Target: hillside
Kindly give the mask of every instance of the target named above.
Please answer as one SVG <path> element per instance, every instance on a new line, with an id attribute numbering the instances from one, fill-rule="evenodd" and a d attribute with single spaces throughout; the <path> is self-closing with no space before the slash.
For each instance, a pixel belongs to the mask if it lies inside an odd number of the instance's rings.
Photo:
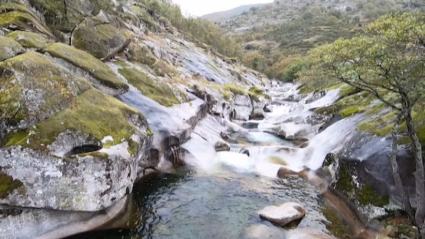
<path id="1" fill-rule="evenodd" d="M 376 1 L 352 0 L 326 1 L 313 0 L 309 1 L 281 1 L 277 0 L 273 3 L 267 4 L 260 8 L 256 8 L 227 20 L 216 23 L 242 44 L 245 50 L 244 64 L 265 73 L 270 77 L 286 81 L 293 81 L 293 69 L 282 70 L 293 63 L 300 64 L 297 60 L 309 50 L 315 47 L 332 42 L 341 37 L 349 38 L 362 31 L 361 27 L 386 13 L 422 8 L 423 4 L 421 0 L 407 1 L 382 0 Z"/>
<path id="2" fill-rule="evenodd" d="M 247 12 L 251 9 L 254 8 L 258 8 L 263 6 L 266 4 L 249 4 L 251 5 L 246 5 L 240 6 L 236 8 L 230 10 L 212 13 L 201 16 L 202 19 L 204 19 L 212 21 L 221 21 L 229 19 L 233 17 L 245 13 L 243 12 Z"/>

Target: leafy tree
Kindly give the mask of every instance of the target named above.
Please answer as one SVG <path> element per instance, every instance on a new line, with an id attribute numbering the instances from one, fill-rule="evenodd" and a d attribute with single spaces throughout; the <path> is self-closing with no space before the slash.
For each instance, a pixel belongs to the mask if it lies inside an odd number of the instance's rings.
<path id="1" fill-rule="evenodd" d="M 324 80 L 329 78 L 334 81 L 341 81 L 359 89 L 370 93 L 397 112 L 397 119 L 394 125 L 393 138 L 393 153 L 391 157 L 394 178 L 398 193 L 402 196 L 404 206 L 406 211 L 418 227 L 421 238 L 425 238 L 425 179 L 424 164 L 422 153 L 422 147 L 417 134 L 412 116 L 413 109 L 417 103 L 423 99 L 425 87 L 425 15 L 418 13 L 391 14 L 380 18 L 365 29 L 365 33 L 351 39 L 340 39 L 333 43 L 316 49 L 310 52 L 311 67 L 302 73 L 301 77 L 317 86 L 321 86 L 331 83 Z M 398 127 L 402 120 L 405 120 L 416 164 L 415 183 L 417 206 L 416 212 L 413 211 L 398 172 L 398 167 L 396 159 Z"/>

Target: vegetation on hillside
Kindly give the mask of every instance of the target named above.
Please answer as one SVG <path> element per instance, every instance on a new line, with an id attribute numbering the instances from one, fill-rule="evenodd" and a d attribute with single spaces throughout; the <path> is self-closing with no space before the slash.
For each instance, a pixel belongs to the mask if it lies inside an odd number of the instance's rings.
<path id="1" fill-rule="evenodd" d="M 244 64 L 266 74 L 270 77 L 284 81 L 293 81 L 296 77 L 293 73 L 298 71 L 304 63 L 300 59 L 311 49 L 334 41 L 341 37 L 348 39 L 363 32 L 362 27 L 376 19 L 383 14 L 407 11 L 424 7 L 422 0 L 353 0 L 323 1 L 319 0 L 301 1 L 276 1 L 261 8 L 253 8 L 241 15 L 228 20 L 216 23 L 226 29 L 237 41 L 243 44 L 245 52 L 243 59 Z"/>
<path id="2" fill-rule="evenodd" d="M 331 44 L 324 45 L 313 50 L 306 56 L 309 62 L 308 66 L 300 75 L 302 81 L 314 88 L 322 88 L 339 82 L 343 82 L 359 90 L 368 92 L 391 109 L 395 117 L 392 121 L 392 149 L 391 162 L 396 190 L 401 197 L 404 208 L 411 219 L 418 227 L 421 238 L 425 238 L 425 173 L 422 148 L 418 135 L 420 134 L 418 127 L 413 118 L 415 107 L 424 103 L 425 81 L 425 14 L 416 12 L 402 14 L 398 13 L 383 16 L 365 28 L 364 33 L 350 39 L 340 39 Z M 400 177 L 398 163 L 396 159 L 399 130 L 399 126 L 405 127 L 410 140 L 410 144 L 416 164 L 415 181 L 417 207 L 414 211 L 402 181 Z"/>
<path id="3" fill-rule="evenodd" d="M 206 47 L 216 51 L 221 54 L 228 57 L 242 57 L 242 50 L 239 43 L 238 43 L 231 37 L 226 35 L 224 30 L 218 27 L 212 22 L 200 18 L 190 17 L 184 17 L 181 12 L 180 7 L 167 1 L 149 0 L 140 0 L 137 2 L 144 4 L 153 11 L 153 13 L 166 18 L 171 22 L 171 24 L 182 32 L 193 41 L 199 41 L 207 45 Z"/>

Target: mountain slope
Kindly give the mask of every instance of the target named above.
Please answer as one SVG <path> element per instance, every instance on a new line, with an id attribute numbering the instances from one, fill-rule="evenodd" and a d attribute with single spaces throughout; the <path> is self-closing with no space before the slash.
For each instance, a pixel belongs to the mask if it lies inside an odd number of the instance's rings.
<path id="1" fill-rule="evenodd" d="M 252 4 L 248 5 L 243 5 L 230 10 L 223 11 L 219 12 L 212 13 L 201 16 L 202 19 L 204 19 L 212 21 L 221 21 L 226 20 L 238 15 L 243 14 L 243 13 L 248 11 L 253 8 L 258 8 L 263 6 L 266 4 Z"/>
<path id="2" fill-rule="evenodd" d="M 422 0 L 409 1 L 405 0 L 382 0 L 376 1 L 354 0 L 325 1 L 315 0 L 306 2 L 298 0 L 289 1 L 275 0 L 275 2 L 257 9 L 253 9 L 241 15 L 235 16 L 228 20 L 217 22 L 217 25 L 221 27 L 239 42 L 243 44 L 245 51 L 244 64 L 265 73 L 270 77 L 276 78 L 287 81 L 293 80 L 293 70 L 285 72 L 285 68 L 293 63 L 302 64 L 297 60 L 309 50 L 315 47 L 332 42 L 341 37 L 349 38 L 362 31 L 362 26 L 387 13 L 424 8 Z"/>

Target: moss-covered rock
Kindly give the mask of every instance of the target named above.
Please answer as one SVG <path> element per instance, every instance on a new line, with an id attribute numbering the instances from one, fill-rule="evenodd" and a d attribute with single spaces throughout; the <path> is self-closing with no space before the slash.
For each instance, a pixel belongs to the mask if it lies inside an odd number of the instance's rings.
<path id="1" fill-rule="evenodd" d="M 154 100 L 164 106 L 169 107 L 181 103 L 177 98 L 174 93 L 170 86 L 166 84 L 152 79 L 144 73 L 139 71 L 135 69 L 129 69 L 125 68 L 119 70 L 120 74 L 121 74 L 127 79 L 129 83 L 136 87 L 142 94 Z"/>
<path id="2" fill-rule="evenodd" d="M 14 31 L 10 33 L 6 36 L 16 41 L 22 46 L 26 48 L 31 48 L 42 49 L 48 46 L 51 42 L 43 36 L 39 34 L 30 32 L 20 31 Z"/>
<path id="3" fill-rule="evenodd" d="M 46 23 L 50 28 L 58 31 L 69 32 L 86 16 L 90 16 L 94 11 L 96 7 L 94 3 L 98 1 L 92 0 L 75 0 L 70 2 L 68 6 L 62 1 L 52 0 L 31 0 L 31 5 L 40 12 L 42 13 L 46 21 Z M 106 9 L 107 5 L 110 4 L 109 1 L 103 1 Z"/>
<path id="4" fill-rule="evenodd" d="M 116 91 L 114 94 L 121 94 L 128 91 L 128 85 L 121 81 L 115 73 L 105 64 L 90 54 L 86 52 L 64 44 L 56 43 L 49 46 L 42 51 L 47 52 L 52 55 L 63 59 L 69 62 L 75 66 L 80 68 L 86 71 L 97 80 L 99 81 L 102 86 L 105 86 Z M 95 87 L 103 88 L 95 82 Z"/>
<path id="5" fill-rule="evenodd" d="M 74 31 L 72 35 L 71 42 L 73 46 L 84 51 L 88 52 L 94 56 L 99 59 L 105 59 L 109 58 L 115 54 L 119 51 L 124 49 L 130 42 L 130 39 L 128 39 L 121 33 L 119 29 L 110 24 L 106 23 L 99 23 L 88 18 L 81 23 Z"/>
<path id="6" fill-rule="evenodd" d="M 94 88 L 90 88 L 83 93 L 69 100 L 68 107 L 32 127 L 16 132 L 12 131 L 6 137 L 7 141 L 5 147 L 0 148 L 0 172 L 7 175 L 22 183 L 25 190 L 18 190 L 10 191 L 18 185 L 12 183 L 12 187 L 5 188 L 0 174 L 0 192 L 4 198 L 0 197 L 0 203 L 13 206 L 44 208 L 73 211 L 99 211 L 109 207 L 132 191 L 133 184 L 137 177 L 137 165 L 146 158 L 151 142 L 151 135 L 145 119 L 139 112 L 111 96 L 105 94 Z M 12 181 L 7 177 L 7 185 Z M 106 142 L 104 148 L 102 142 Z"/>
<path id="7" fill-rule="evenodd" d="M 0 61 L 2 61 L 12 57 L 16 55 L 24 52 L 25 50 L 20 44 L 13 40 L 9 38 L 2 36 L 0 36 Z"/>
<path id="8" fill-rule="evenodd" d="M 337 190 L 344 193 L 349 199 L 353 201 L 358 201 L 362 205 L 372 205 L 382 207 L 389 203 L 389 195 L 380 195 L 374 190 L 365 183 L 357 181 L 357 173 L 355 168 L 356 166 L 356 162 L 349 162 L 341 161 L 338 174 L 338 178 L 334 186 Z"/>
<path id="9" fill-rule="evenodd" d="M 129 45 L 128 50 L 129 60 L 133 62 L 137 62 L 150 66 L 154 65 L 157 60 L 151 52 L 147 46 L 140 46 L 138 43 L 134 42 Z"/>
<path id="10" fill-rule="evenodd" d="M 227 91 L 229 91 L 235 95 L 248 95 L 248 92 L 241 86 L 240 86 L 233 84 L 226 84 L 222 87 Z"/>
<path id="11" fill-rule="evenodd" d="M 130 116 L 137 116 L 142 123 L 144 118 L 140 113 L 114 98 L 106 95 L 95 89 L 91 89 L 72 100 L 68 108 L 56 114 L 44 121 L 37 124 L 35 128 L 31 130 L 31 134 L 22 134 L 15 136 L 23 138 L 20 140 L 13 140 L 13 138 L 6 144 L 7 146 L 20 145 L 26 147 L 30 147 L 34 149 L 46 149 L 47 146 L 53 143 L 58 135 L 68 129 L 76 130 L 87 133 L 98 139 L 102 139 L 111 135 L 113 139 L 110 146 L 118 144 L 124 141 L 131 142 L 131 136 L 136 133 L 135 129 L 129 121 Z"/>
<path id="12" fill-rule="evenodd" d="M 13 177 L 10 176 L 6 174 L 0 173 L 0 199 L 2 199 L 6 198 L 8 194 L 12 192 L 14 190 L 22 186 L 24 184 L 18 180 L 14 180 Z"/>
<path id="13" fill-rule="evenodd" d="M 315 111 L 317 114 L 321 114 L 328 115 L 333 114 L 338 115 L 342 117 L 348 117 L 361 112 L 365 111 L 374 99 L 374 97 L 367 92 L 359 92 L 354 89 L 347 86 L 347 87 L 343 88 L 345 91 L 340 92 L 340 96 L 338 100 L 332 105 L 316 109 Z"/>
<path id="14" fill-rule="evenodd" d="M 257 102 L 260 102 L 260 97 L 264 97 L 266 99 L 270 100 L 271 98 L 270 96 L 264 93 L 264 91 L 256 87 L 252 87 L 249 89 L 249 93 L 252 98 Z"/>
<path id="15" fill-rule="evenodd" d="M 0 27 L 8 28 L 10 25 L 14 25 L 15 27 L 13 28 L 17 28 L 23 30 L 42 33 L 51 37 L 55 37 L 53 35 L 48 28 L 44 26 L 41 22 L 32 15 L 28 13 L 31 10 L 28 10 L 28 12 L 19 11 L 10 11 L 0 14 Z M 25 8 L 24 6 L 21 7 Z"/>
<path id="16" fill-rule="evenodd" d="M 174 68 L 164 61 L 160 60 L 157 60 L 151 67 L 154 71 L 156 75 L 164 77 L 165 75 L 171 76 L 175 75 L 177 71 Z"/>
<path id="17" fill-rule="evenodd" d="M 0 114 L 7 117 L 14 117 L 15 122 L 19 128 L 31 126 L 47 118 L 65 108 L 68 107 L 69 101 L 86 90 L 90 88 L 90 83 L 86 80 L 76 76 L 66 69 L 58 64 L 54 59 L 36 52 L 30 51 L 26 53 L 9 59 L 0 63 L 0 75 L 4 76 L 0 82 L 0 88 L 3 89 L 0 93 Z"/>

